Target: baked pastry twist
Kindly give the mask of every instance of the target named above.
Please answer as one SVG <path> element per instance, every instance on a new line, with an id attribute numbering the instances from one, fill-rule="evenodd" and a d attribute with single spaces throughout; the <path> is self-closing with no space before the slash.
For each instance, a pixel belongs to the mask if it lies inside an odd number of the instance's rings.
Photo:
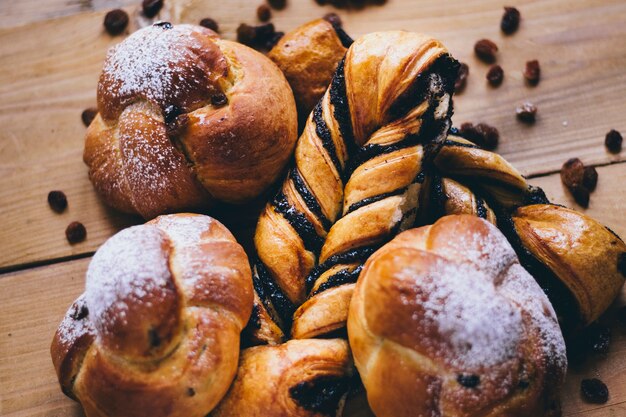
<path id="1" fill-rule="evenodd" d="M 307 340 L 292 340 L 277 346 L 266 345 L 249 348 L 242 351 L 238 373 L 234 382 L 225 398 L 211 414 L 212 417 L 296 417 L 318 417 L 341 416 L 344 402 L 352 381 L 353 368 L 351 356 L 347 341 L 339 339 L 311 339 Z"/>
<path id="2" fill-rule="evenodd" d="M 280 70 L 265 56 L 245 46 L 220 39 L 214 32 L 199 26 L 181 25 L 160 22 L 134 33 L 109 52 L 98 85 L 98 114 L 87 130 L 84 156 L 92 183 L 105 202 L 122 211 L 139 214 L 147 219 L 166 212 L 203 208 L 216 201 L 239 203 L 248 201 L 262 194 L 279 176 L 290 156 L 297 137 L 297 115 L 292 92 Z"/>
<path id="3" fill-rule="evenodd" d="M 236 373 L 239 354 L 239 335 L 249 318 L 253 299 L 250 269 L 246 255 L 227 229 L 215 220 L 206 216 L 182 214 L 159 217 L 144 225 L 125 229 L 108 240 L 94 255 L 87 272 L 85 293 L 70 308 L 55 334 L 51 348 L 51 354 L 61 387 L 66 394 L 81 403 L 88 417 L 193 416 L 204 417 L 226 393 Z"/>
<path id="4" fill-rule="evenodd" d="M 349 312 L 348 333 L 356 365 L 366 389 L 369 403 L 377 417 L 428 416 L 560 416 L 559 392 L 567 366 L 564 343 L 554 311 L 545 294 L 520 264 L 511 246 L 495 226 L 473 215 L 446 216 L 432 225 L 404 232 L 371 256 L 365 265 L 355 289 Z"/>
<path id="5" fill-rule="evenodd" d="M 260 216 L 255 236 L 255 245 L 259 260 L 252 269 L 257 295 L 251 326 L 254 342 L 279 342 L 288 328 L 295 308 L 305 300 L 307 293 L 305 279 L 315 265 L 321 249 L 321 262 L 355 248 L 358 244 L 350 243 L 327 249 L 328 242 L 335 242 L 331 228 L 340 215 L 347 213 L 352 205 L 394 190 L 399 195 L 387 205 L 409 206 L 401 201 L 414 199 L 420 178 L 416 174 L 390 179 L 376 187 L 372 182 L 389 155 L 400 159 L 411 150 L 419 153 L 424 143 L 432 142 L 448 130 L 451 110 L 450 96 L 458 65 L 440 42 L 421 35 L 405 32 L 382 32 L 367 35 L 354 42 L 339 65 L 328 90 L 312 112 L 296 147 L 294 165 L 277 195 Z M 414 157 L 399 163 L 398 169 L 410 169 L 421 162 Z M 371 183 L 371 190 L 352 183 L 354 176 Z M 367 213 L 385 202 L 360 209 Z M 371 236 L 370 241 L 381 240 L 382 236 Z M 344 199 L 344 183 L 348 194 Z M 387 228 L 395 228 L 395 222 Z M 345 227 L 346 223 L 334 227 Z M 357 169 L 360 165 L 368 168 Z"/>
<path id="6" fill-rule="evenodd" d="M 317 19 L 305 24 L 286 34 L 269 52 L 268 56 L 283 72 L 293 91 L 301 127 L 303 126 L 314 107 L 322 97 L 330 83 L 337 66 L 353 41 L 343 30 L 338 16 L 334 15 L 330 18 Z"/>

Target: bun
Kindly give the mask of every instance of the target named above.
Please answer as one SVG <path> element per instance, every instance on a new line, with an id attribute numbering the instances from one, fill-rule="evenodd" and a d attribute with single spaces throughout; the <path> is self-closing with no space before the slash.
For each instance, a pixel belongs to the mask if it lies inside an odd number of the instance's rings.
<path id="1" fill-rule="evenodd" d="M 353 40 L 343 31 L 339 19 L 330 21 L 325 19 L 317 19 L 288 32 L 270 51 L 267 56 L 282 70 L 294 93 L 299 117 L 302 127 L 308 116 L 325 92 L 339 63 Z"/>
<path id="2" fill-rule="evenodd" d="M 456 415 L 471 416 L 557 416 L 561 414 L 558 396 L 567 366 L 564 343 L 554 311 L 541 289 L 519 263 L 514 251 L 501 233 L 487 221 L 468 215 L 443 217 L 433 225 L 404 232 L 372 255 L 366 263 L 356 285 L 349 312 L 348 333 L 356 365 L 366 389 L 369 403 L 376 416 Z"/>
<path id="3" fill-rule="evenodd" d="M 328 90 L 313 110 L 296 147 L 294 166 L 277 194 L 260 216 L 255 235 L 255 245 L 259 260 L 253 268 L 257 293 L 262 303 L 256 308 L 279 324 L 276 328 L 288 331 L 294 310 L 306 300 L 309 290 L 315 288 L 312 278 L 307 289 L 306 278 L 318 262 L 326 266 L 341 268 L 340 274 L 350 274 L 356 280 L 352 263 L 364 260 L 365 252 L 361 251 L 356 259 L 345 260 L 345 256 L 368 245 L 383 241 L 401 223 L 410 224 L 411 208 L 419 189 L 417 176 L 421 160 L 422 144 L 439 139 L 448 130 L 451 111 L 450 97 L 458 64 L 439 41 L 417 34 L 397 31 L 368 34 L 354 42 L 339 65 Z M 293 336 L 300 338 L 311 337 L 343 326 L 350 294 L 343 288 L 314 302 L 320 306 L 308 315 L 297 313 Z M 256 326 L 260 333 L 273 335 L 264 342 L 277 343 L 284 339 L 279 333 L 265 332 L 272 325 L 259 320 Z M 396 161 L 397 177 L 388 174 L 383 166 L 387 159 Z M 379 198 L 392 191 L 396 193 L 383 201 Z M 353 211 L 354 203 L 360 203 L 363 207 Z M 331 312 L 336 307 L 343 309 L 336 314 Z M 372 205 L 361 204 L 375 201 Z"/>
<path id="4" fill-rule="evenodd" d="M 125 229 L 108 240 L 95 254 L 88 268 L 85 293 L 70 308 L 55 334 L 51 348 L 51 354 L 60 384 L 65 393 L 81 403 L 88 417 L 195 416 L 204 417 L 225 394 L 236 373 L 239 350 L 240 333 L 250 316 L 253 297 L 249 265 L 243 250 L 224 226 L 207 216 L 181 214 L 159 217 L 144 225 Z"/>
<path id="5" fill-rule="evenodd" d="M 316 417 L 341 416 L 344 402 L 350 385 L 353 372 L 352 360 L 347 342 L 339 339 L 323 340 L 292 340 L 278 346 L 257 346 L 242 351 L 238 373 L 236 378 L 227 395 L 210 417 Z"/>
<path id="6" fill-rule="evenodd" d="M 137 31 L 109 52 L 98 85 L 98 114 L 87 130 L 84 159 L 89 168 L 89 176 L 97 191 L 108 204 L 122 211 L 139 214 L 147 219 L 163 213 L 207 207 L 214 202 L 243 203 L 260 195 L 278 178 L 290 156 L 297 137 L 297 117 L 293 95 L 282 73 L 272 62 L 261 54 L 245 46 L 220 39 L 214 32 L 200 26 L 176 25 L 162 22 Z"/>

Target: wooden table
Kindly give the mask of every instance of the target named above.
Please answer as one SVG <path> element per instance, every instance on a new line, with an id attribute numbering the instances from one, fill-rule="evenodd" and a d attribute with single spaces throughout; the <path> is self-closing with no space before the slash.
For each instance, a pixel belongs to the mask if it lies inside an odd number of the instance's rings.
<path id="1" fill-rule="evenodd" d="M 96 83 L 107 48 L 124 38 L 108 36 L 101 27 L 105 11 L 122 5 L 131 13 L 131 30 L 136 29 L 140 0 L 101 1 L 33 0 L 0 0 L 0 211 L 2 218 L 0 241 L 0 415 L 15 416 L 81 416 L 79 406 L 63 396 L 56 382 L 48 347 L 57 324 L 72 300 L 83 290 L 85 270 L 93 253 L 102 242 L 121 228 L 141 221 L 105 207 L 94 193 L 82 161 L 84 127 L 79 116 L 83 108 L 95 105 Z M 575 156 L 598 169 L 599 183 L 586 212 L 626 237 L 626 151 L 613 156 L 604 149 L 604 134 L 612 128 L 626 132 L 626 3 L 622 0 L 568 0 L 514 1 L 524 17 L 520 29 L 514 36 L 503 36 L 498 28 L 503 2 L 466 0 L 444 1 L 390 0 L 386 6 L 339 12 L 353 37 L 376 30 L 402 29 L 426 32 L 442 39 L 456 57 L 470 65 L 468 86 L 455 100 L 455 123 L 484 121 L 499 128 L 502 138 L 498 150 L 556 202 L 580 209 L 560 184 L 558 171 L 565 160 Z M 563 395 L 564 416 L 626 416 L 626 329 L 615 320 L 615 310 L 626 303 L 625 292 L 602 320 L 612 327 L 613 341 L 607 356 L 590 358 L 582 368 L 570 369 Z M 219 21 L 224 37 L 232 39 L 239 22 L 255 23 L 255 8 L 262 0 L 166 0 L 165 18 L 174 22 L 197 22 L 208 15 Z M 288 9 L 273 14 L 278 30 L 288 30 L 335 9 L 318 6 L 313 0 L 290 0 Z M 474 58 L 473 43 L 480 38 L 492 38 L 500 47 L 498 60 L 506 73 L 501 88 L 490 88 L 484 78 L 488 67 Z M 585 404 L 578 393 L 581 378 L 601 377 L 610 389 L 609 403 L 602 405 Z M 515 117 L 515 106 L 528 99 L 539 107 L 537 124 L 531 126 L 520 124 Z M 538 59 L 542 66 L 542 81 L 537 87 L 525 87 L 521 71 L 529 59 Z M 65 226 L 75 219 L 86 225 L 89 234 L 86 242 L 69 246 L 64 235 Z M 61 188 L 68 195 L 69 207 L 63 214 L 54 214 L 46 203 L 48 191 Z M 364 415 L 353 408 L 347 415 Z"/>

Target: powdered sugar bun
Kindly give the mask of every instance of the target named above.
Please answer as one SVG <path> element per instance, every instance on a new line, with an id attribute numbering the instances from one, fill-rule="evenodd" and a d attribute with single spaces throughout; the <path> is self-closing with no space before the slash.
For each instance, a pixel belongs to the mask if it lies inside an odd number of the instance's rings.
<path id="1" fill-rule="evenodd" d="M 536 282 L 520 265 L 511 246 L 495 226 L 480 218 L 468 215 L 443 217 L 433 225 L 404 232 L 372 255 L 365 265 L 355 289 L 349 312 L 348 333 L 356 364 L 368 394 L 369 403 L 377 416 L 455 415 L 472 416 L 557 416 L 559 411 L 558 393 L 567 367 L 564 343 L 553 308 Z"/>

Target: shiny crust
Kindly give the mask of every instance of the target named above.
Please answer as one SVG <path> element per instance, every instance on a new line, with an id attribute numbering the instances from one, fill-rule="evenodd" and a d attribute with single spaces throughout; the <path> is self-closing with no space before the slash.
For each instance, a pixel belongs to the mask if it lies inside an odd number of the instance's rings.
<path id="1" fill-rule="evenodd" d="M 626 244 L 617 236 L 595 220 L 583 214 L 567 208 L 553 205 L 538 204 L 518 208 L 512 215 L 513 225 L 522 245 L 538 260 L 552 271 L 574 296 L 583 324 L 587 325 L 596 320 L 610 305 L 620 292 L 626 278 L 623 271 L 619 272 L 618 263 L 626 252 Z"/>
<path id="2" fill-rule="evenodd" d="M 267 55 L 282 70 L 294 93 L 299 117 L 304 121 L 325 92 L 338 64 L 348 50 L 342 43 L 335 29 L 331 23 L 323 19 L 317 19 L 299 27 L 283 36 Z"/>
<path id="3" fill-rule="evenodd" d="M 485 221 L 473 216 L 446 216 L 432 225 L 404 232 L 374 254 L 367 262 L 356 286 L 349 311 L 348 334 L 356 365 L 366 389 L 370 406 L 378 417 L 428 415 L 534 417 L 560 415 L 558 393 L 566 371 L 565 349 L 554 311 L 541 290 L 530 276 L 519 264 L 512 249 L 496 228 Z M 493 335 L 488 327 L 469 328 L 462 322 L 455 327 L 444 314 L 442 306 L 449 306 L 453 295 L 470 314 L 474 324 L 483 322 L 502 327 L 489 344 L 480 338 L 483 334 Z M 491 294 L 466 293 L 454 280 L 473 278 L 483 280 Z M 495 317 L 488 303 L 473 306 L 470 302 L 495 298 L 500 300 L 490 306 L 507 315 Z M 510 328 L 500 326 L 509 315 L 519 317 Z M 520 335 L 509 339 L 508 333 Z M 439 299 L 446 296 L 445 304 Z M 481 344 L 484 350 L 476 350 Z"/>
<path id="4" fill-rule="evenodd" d="M 51 347 L 51 355 L 63 391 L 81 403 L 88 417 L 163 416 L 205 416 L 225 394 L 235 375 L 238 361 L 240 333 L 249 318 L 253 300 L 251 274 L 245 253 L 225 227 L 207 216 L 180 214 L 159 217 L 147 224 L 126 229 L 107 241 L 94 256 L 87 273 L 86 291 L 68 311 L 54 337 Z M 145 253 L 143 259 L 134 255 Z"/>
<path id="5" fill-rule="evenodd" d="M 278 346 L 257 346 L 242 351 L 237 376 L 225 398 L 211 414 L 211 417 L 317 417 L 340 416 L 353 371 L 352 360 L 347 342 L 339 339 L 327 340 L 293 340 Z M 338 392 L 326 401 L 318 401 L 312 407 L 308 399 L 323 386 L 314 387 L 321 382 L 332 381 Z"/>
<path id="6" fill-rule="evenodd" d="M 339 65 L 328 89 L 309 117 L 296 147 L 294 168 L 283 185 L 278 197 L 268 205 L 258 221 L 255 244 L 260 261 L 268 269 L 269 277 L 292 304 L 283 310 L 281 327 L 288 329 L 293 311 L 306 300 L 308 290 L 305 279 L 317 264 L 343 251 L 369 244 L 382 244 L 408 213 L 405 224 L 410 224 L 411 211 L 415 208 L 420 185 L 416 182 L 424 152 L 422 143 L 434 140 L 448 130 L 450 98 L 456 64 L 439 41 L 417 34 L 399 31 L 369 34 L 354 42 Z M 310 326 L 296 326 L 305 332 L 296 336 L 320 334 L 304 328 Z M 425 121 L 431 118 L 440 122 L 435 129 Z M 296 317 L 309 317 L 321 324 L 319 320 L 309 314 L 296 313 Z M 346 313 L 336 321 L 342 328 Z M 355 207 L 373 198 L 372 204 Z M 393 192 L 393 196 L 383 198 L 387 192 Z M 343 306 L 346 298 L 340 297 Z M 342 214 L 342 219 L 332 226 Z"/>
<path id="7" fill-rule="evenodd" d="M 280 70 L 263 55 L 243 45 L 219 39 L 215 33 L 199 26 L 178 25 L 170 29 L 153 26 L 138 31 L 111 51 L 107 59 L 98 87 L 98 115 L 87 131 L 84 154 L 91 181 L 105 202 L 122 211 L 139 214 L 147 219 L 163 213 L 205 208 L 217 200 L 232 203 L 243 203 L 260 195 L 277 179 L 290 155 L 297 137 L 297 116 L 292 92 Z M 142 47 L 145 54 L 171 61 L 167 70 L 152 60 L 145 71 L 154 71 L 149 75 L 143 74 L 141 58 L 129 58 L 136 43 Z M 224 94 L 227 104 L 212 104 L 212 98 Z M 164 52 L 167 47 L 177 52 Z"/>

